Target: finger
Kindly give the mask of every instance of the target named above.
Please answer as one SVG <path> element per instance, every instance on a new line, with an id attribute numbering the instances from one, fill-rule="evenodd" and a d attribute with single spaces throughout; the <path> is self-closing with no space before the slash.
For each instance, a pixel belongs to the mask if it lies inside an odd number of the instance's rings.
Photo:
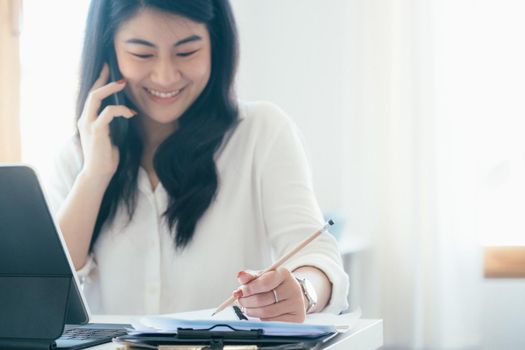
<path id="1" fill-rule="evenodd" d="M 85 102 L 84 110 L 81 116 L 78 121 L 79 124 L 83 123 L 89 115 L 91 120 L 96 117 L 96 113 L 100 107 L 100 101 L 97 101 L 92 98 L 92 91 L 96 90 L 106 84 L 108 80 L 109 76 L 109 68 L 108 64 L 104 63 L 100 73 L 97 79 L 91 88 Z"/>
<path id="2" fill-rule="evenodd" d="M 241 306 L 254 308 L 255 307 L 262 307 L 267 306 L 272 304 L 292 298 L 295 296 L 299 295 L 297 290 L 296 290 L 295 286 L 292 286 L 285 282 L 280 285 L 274 289 L 267 292 L 257 294 L 245 297 L 241 297 L 237 300 Z"/>
<path id="3" fill-rule="evenodd" d="M 122 80 L 117 82 L 112 82 L 108 84 L 98 88 L 90 92 L 88 98 L 86 102 L 87 108 L 87 114 L 88 118 L 92 119 L 96 117 L 97 112 L 103 100 L 111 95 L 120 91 L 124 89 L 126 85 L 126 81 Z"/>
<path id="4" fill-rule="evenodd" d="M 290 300 L 287 300 L 267 306 L 254 308 L 250 308 L 246 307 L 246 315 L 252 317 L 263 318 L 267 319 L 270 318 L 274 318 L 286 314 L 290 313 L 294 314 L 299 313 L 300 309 L 298 308 L 297 303 Z"/>
<path id="5" fill-rule="evenodd" d="M 136 115 L 136 112 L 125 106 L 119 105 L 111 105 L 106 107 L 105 107 L 95 122 L 93 127 L 98 128 L 103 127 L 109 125 L 112 120 L 116 117 L 123 117 L 128 119 Z"/>
<path id="6" fill-rule="evenodd" d="M 97 100 L 101 101 L 106 98 L 112 94 L 120 91 L 124 89 L 126 85 L 126 80 L 122 79 L 118 81 L 111 82 L 98 88 L 91 91 L 90 93 L 90 97 Z"/>
<path id="7" fill-rule="evenodd" d="M 104 63 L 98 78 L 97 79 L 93 85 L 90 91 L 95 90 L 100 87 L 101 87 L 106 84 L 109 78 L 109 67 L 107 63 Z"/>
<path id="8" fill-rule="evenodd" d="M 262 307 L 270 305 L 275 303 L 275 298 L 273 292 L 269 292 L 261 293 L 253 295 L 246 297 L 240 297 L 237 302 L 242 306 L 251 308 Z"/>
<path id="9" fill-rule="evenodd" d="M 245 271 L 241 271 L 237 274 L 237 278 L 240 284 L 246 284 L 253 280 L 259 276 L 261 271 L 247 270 L 243 270 Z"/>
<path id="10" fill-rule="evenodd" d="M 248 296 L 256 294 L 270 291 L 278 286 L 283 282 L 284 276 L 277 271 L 270 271 L 265 273 L 256 279 L 240 287 L 243 296 Z"/>

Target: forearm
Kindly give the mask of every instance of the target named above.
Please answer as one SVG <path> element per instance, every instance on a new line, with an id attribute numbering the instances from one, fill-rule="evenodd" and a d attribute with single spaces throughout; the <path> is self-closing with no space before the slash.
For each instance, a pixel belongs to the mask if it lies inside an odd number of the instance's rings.
<path id="1" fill-rule="evenodd" d="M 109 182 L 105 179 L 99 179 L 80 173 L 77 177 L 71 191 L 67 197 L 57 216 L 59 225 L 68 248 L 70 255 L 77 270 L 85 265 L 93 232 L 100 207 L 105 191 Z"/>
<path id="2" fill-rule="evenodd" d="M 332 291 L 332 285 L 330 281 L 324 272 L 317 268 L 312 266 L 303 266 L 293 270 L 294 274 L 297 274 L 308 278 L 313 285 L 316 291 L 318 299 L 317 304 L 311 312 L 319 312 L 323 310 L 329 303 Z"/>

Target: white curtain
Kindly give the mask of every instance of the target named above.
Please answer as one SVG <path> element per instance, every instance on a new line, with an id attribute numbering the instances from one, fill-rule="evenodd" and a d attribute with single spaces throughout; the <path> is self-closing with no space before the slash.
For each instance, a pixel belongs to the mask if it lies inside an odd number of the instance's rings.
<path id="1" fill-rule="evenodd" d="M 361 306 L 364 318 L 384 318 L 385 348 L 414 349 L 461 349 L 476 348 L 481 344 L 479 315 L 481 295 L 475 291 L 481 281 L 480 248 L 471 239 L 473 227 L 472 189 L 468 187 L 471 171 L 465 172 L 461 163 L 465 152 L 470 150 L 460 141 L 467 122 L 454 123 L 455 109 L 464 105 L 447 92 L 458 80 L 447 74 L 450 60 L 460 68 L 464 60 L 454 61 L 456 46 L 464 35 L 462 22 L 471 1 L 371 0 L 264 0 L 233 0 L 241 35 L 241 65 L 238 89 L 241 97 L 267 99 L 276 102 L 293 117 L 303 132 L 313 168 L 316 190 L 323 210 L 338 208 L 346 218 L 345 241 L 350 241 L 351 306 Z M 365 242 L 365 248 L 352 242 Z M 456 124 L 462 128 L 454 130 Z"/>
<path id="2" fill-rule="evenodd" d="M 484 243 L 523 244 L 524 178 L 525 153 L 523 96 L 525 76 L 523 35 L 525 28 L 522 18 L 525 8 L 520 1 L 399 0 L 395 1 L 356 0 L 348 3 L 349 45 L 347 53 L 351 70 L 346 76 L 350 116 L 345 129 L 348 133 L 345 201 L 351 227 L 348 234 L 367 237 L 371 245 L 353 259 L 359 269 L 353 273 L 356 304 L 360 304 L 366 317 L 384 318 L 385 349 L 521 349 L 525 344 L 525 338 L 516 324 L 525 321 L 523 297 L 515 297 L 525 290 L 524 281 L 487 281 L 482 278 L 482 249 Z"/>
<path id="3" fill-rule="evenodd" d="M 443 322 L 443 285 L 451 283 L 443 279 L 443 252 L 446 245 L 438 224 L 438 192 L 437 155 L 434 101 L 433 19 L 429 2 L 411 1 L 354 1 L 349 9 L 351 27 L 349 56 L 352 73 L 348 76 L 351 113 L 348 128 L 350 141 L 347 174 L 347 211 L 358 232 L 350 230 L 350 234 L 366 235 L 370 242 L 369 248 L 355 257 L 361 271 L 359 280 L 353 280 L 354 288 L 360 291 L 356 303 L 361 304 L 366 316 L 384 319 L 385 345 L 391 348 L 442 348 L 446 326 Z"/>

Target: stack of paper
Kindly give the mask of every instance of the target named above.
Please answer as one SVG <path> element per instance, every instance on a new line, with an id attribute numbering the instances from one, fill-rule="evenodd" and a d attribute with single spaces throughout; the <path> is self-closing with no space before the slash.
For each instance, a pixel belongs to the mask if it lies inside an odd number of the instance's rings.
<path id="1" fill-rule="evenodd" d="M 360 316 L 360 311 L 339 316 L 335 315 L 321 313 L 308 315 L 305 323 L 275 322 L 260 321 L 258 318 L 250 318 L 247 320 L 239 320 L 232 308 L 228 308 L 212 317 L 210 316 L 214 310 L 210 309 L 188 312 L 144 317 L 138 322 L 133 323 L 134 329 L 129 331 L 130 335 L 145 334 L 176 334 L 178 329 L 206 330 L 211 328 L 215 331 L 252 330 L 257 329 L 262 330 L 264 335 L 273 336 L 288 336 L 317 337 L 321 335 L 338 332 L 343 332 L 349 329 Z"/>

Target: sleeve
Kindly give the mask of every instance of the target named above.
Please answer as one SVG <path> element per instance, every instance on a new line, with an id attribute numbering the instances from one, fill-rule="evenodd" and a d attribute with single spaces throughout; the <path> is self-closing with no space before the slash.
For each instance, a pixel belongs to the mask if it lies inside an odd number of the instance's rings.
<path id="1" fill-rule="evenodd" d="M 72 188 L 78 174 L 82 166 L 81 150 L 79 142 L 75 138 L 71 138 L 67 143 L 63 145 L 60 151 L 54 160 L 52 170 L 45 180 L 47 194 L 52 213 L 56 216 Z"/>
<path id="2" fill-rule="evenodd" d="M 268 146 L 262 162 L 261 191 L 264 220 L 270 241 L 277 257 L 283 255 L 291 249 L 299 242 L 323 226 L 323 217 L 314 194 L 310 170 L 301 140 L 297 128 L 278 108 L 274 107 L 272 113 L 281 114 L 279 126 L 275 130 L 274 137 L 267 141 Z M 334 237 L 330 234 L 323 234 L 283 265 L 292 271 L 301 266 L 312 266 L 318 268 L 324 272 L 332 284 L 332 293 L 329 303 L 323 311 L 337 314 L 348 308 L 347 298 L 349 285 L 348 275 L 343 270 L 342 259 Z"/>
<path id="3" fill-rule="evenodd" d="M 82 166 L 82 152 L 80 144 L 76 137 L 72 137 L 62 148 L 55 159 L 52 171 L 45 180 L 45 187 L 48 200 L 52 214 L 56 217 L 60 209 L 72 188 Z M 89 254 L 86 264 L 76 272 L 81 282 L 86 281 L 89 277 L 90 273 L 97 267 L 93 255 Z"/>

